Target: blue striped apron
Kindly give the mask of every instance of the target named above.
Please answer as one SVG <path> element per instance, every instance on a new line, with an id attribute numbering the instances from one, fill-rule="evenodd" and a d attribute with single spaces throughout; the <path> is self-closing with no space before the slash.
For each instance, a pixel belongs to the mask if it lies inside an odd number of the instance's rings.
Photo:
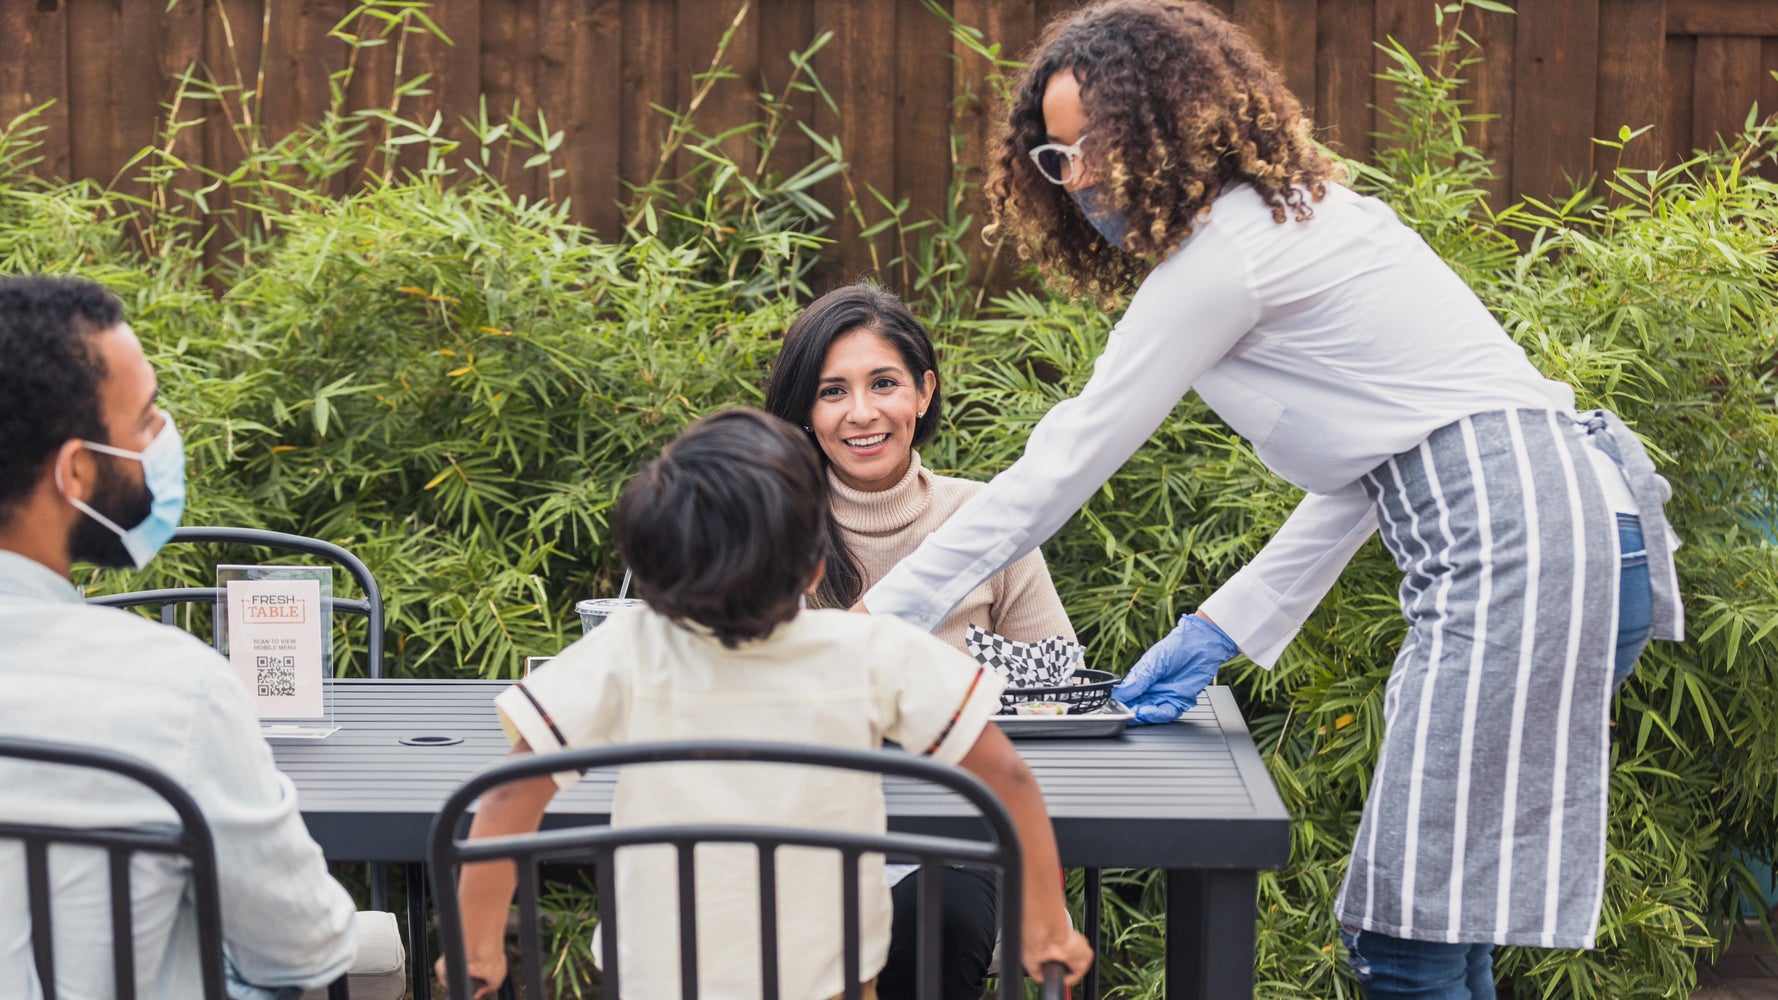
<path id="1" fill-rule="evenodd" d="M 1601 907 L 1604 878 L 1609 715 L 1618 606 L 1619 558 L 1615 520 L 1586 452 L 1589 433 L 1624 471 L 1644 521 L 1655 600 L 1654 637 L 1677 639 L 1682 628 L 1662 503 L 1668 494 L 1634 435 L 1610 414 L 1513 409 L 1474 415 L 1437 430 L 1421 445 L 1386 461 L 1362 480 L 1378 511 L 1381 538 L 1402 571 L 1401 606 L 1410 628 L 1385 690 L 1385 736 L 1336 910 L 1343 926 L 1416 940 L 1591 948 Z"/>

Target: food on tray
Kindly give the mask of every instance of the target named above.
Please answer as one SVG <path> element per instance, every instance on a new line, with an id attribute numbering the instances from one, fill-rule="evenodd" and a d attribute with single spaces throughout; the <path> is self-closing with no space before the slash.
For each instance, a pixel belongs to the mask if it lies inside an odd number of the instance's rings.
<path id="1" fill-rule="evenodd" d="M 1017 702 L 1013 707 L 1016 713 L 1020 715 L 1037 716 L 1059 716 L 1067 714 L 1069 706 L 1063 702 L 1045 701 Z"/>

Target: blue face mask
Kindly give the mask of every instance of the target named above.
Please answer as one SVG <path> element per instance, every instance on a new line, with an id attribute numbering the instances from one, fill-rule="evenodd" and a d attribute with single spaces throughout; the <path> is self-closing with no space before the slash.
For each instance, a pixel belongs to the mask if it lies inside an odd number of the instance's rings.
<path id="1" fill-rule="evenodd" d="M 150 512 L 140 523 L 126 530 L 85 502 L 73 497 L 66 497 L 71 504 L 117 536 L 137 569 L 142 569 L 172 536 L 182 517 L 186 497 L 184 473 L 185 460 L 181 438 L 170 417 L 166 417 L 160 431 L 144 450 L 136 452 L 100 443 L 82 440 L 82 446 L 94 451 L 139 462 L 143 465 L 145 483 L 152 497 Z M 60 469 L 57 469 L 57 486 L 61 489 Z"/>
<path id="2" fill-rule="evenodd" d="M 1073 190 L 1069 193 L 1088 221 L 1108 243 L 1121 249 L 1128 232 L 1128 220 L 1126 214 L 1112 206 L 1109 194 L 1101 186 L 1095 186 Z"/>

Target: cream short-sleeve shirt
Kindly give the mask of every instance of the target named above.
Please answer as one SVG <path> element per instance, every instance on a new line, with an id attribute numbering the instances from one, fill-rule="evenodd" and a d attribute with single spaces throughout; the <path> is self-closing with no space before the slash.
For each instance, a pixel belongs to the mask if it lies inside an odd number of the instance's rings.
<path id="1" fill-rule="evenodd" d="M 614 743 L 711 739 L 804 742 L 843 748 L 876 749 L 886 739 L 945 763 L 961 761 L 997 707 L 1003 680 L 945 643 L 899 620 L 828 610 L 803 612 L 765 638 L 727 650 L 714 637 L 643 609 L 616 615 L 495 700 L 509 739 L 523 738 L 537 754 Z M 639 766 L 619 770 L 612 823 L 625 828 L 695 822 L 785 825 L 828 830 L 882 832 L 887 826 L 880 781 L 875 775 L 780 765 L 704 763 Z M 778 853 L 777 884 L 780 985 L 785 998 L 826 998 L 843 990 L 840 861 L 834 852 L 786 848 Z M 700 995 L 711 999 L 760 996 L 757 864 L 750 845 L 705 845 L 696 850 Z M 626 997 L 675 996 L 679 994 L 675 857 L 671 848 L 633 848 L 618 853 L 622 990 Z M 880 856 L 870 856 L 859 867 L 863 973 L 868 980 L 887 957 L 891 908 Z M 579 778 L 569 772 L 555 776 L 564 788 Z"/>

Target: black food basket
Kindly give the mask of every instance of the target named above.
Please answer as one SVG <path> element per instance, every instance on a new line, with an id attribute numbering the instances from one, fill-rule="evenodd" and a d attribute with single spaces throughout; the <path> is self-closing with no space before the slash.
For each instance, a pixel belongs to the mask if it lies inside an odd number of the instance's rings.
<path id="1" fill-rule="evenodd" d="M 1068 705 L 1068 714 L 1075 715 L 1096 711 L 1109 700 L 1111 690 L 1118 681 L 1118 677 L 1110 672 L 1082 668 L 1076 670 L 1066 683 L 1060 686 L 1038 687 L 1006 687 L 1001 694 L 1002 714 L 1014 714 L 1015 703 L 1041 701 L 1062 703 Z"/>

